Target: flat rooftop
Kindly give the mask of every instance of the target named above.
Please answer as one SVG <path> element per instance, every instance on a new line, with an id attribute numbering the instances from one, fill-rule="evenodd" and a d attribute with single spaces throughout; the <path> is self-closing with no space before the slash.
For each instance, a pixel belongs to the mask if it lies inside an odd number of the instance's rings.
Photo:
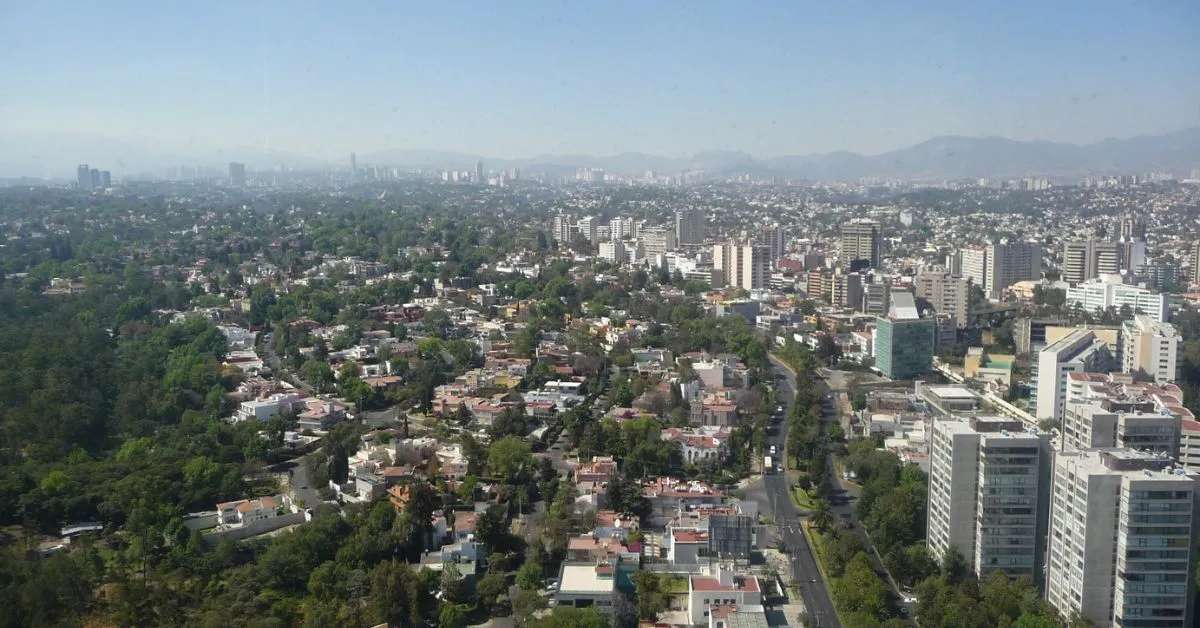
<path id="1" fill-rule="evenodd" d="M 611 572 L 605 577 L 600 577 L 597 564 L 563 564 L 558 592 L 566 594 L 597 594 L 612 593 L 615 585 L 615 580 Z M 605 566 L 611 570 L 612 566 Z"/>

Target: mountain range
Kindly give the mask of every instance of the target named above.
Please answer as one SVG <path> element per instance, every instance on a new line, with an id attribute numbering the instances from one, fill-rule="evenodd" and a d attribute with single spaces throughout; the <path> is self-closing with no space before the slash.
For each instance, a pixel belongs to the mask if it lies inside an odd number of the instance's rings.
<path id="1" fill-rule="evenodd" d="M 868 176 L 920 180 L 957 178 L 1033 176 L 1076 177 L 1085 175 L 1164 171 L 1184 175 L 1200 166 L 1200 126 L 1169 133 L 1107 140 L 1083 145 L 1045 141 L 1020 141 L 997 137 L 940 136 L 912 146 L 875 155 L 846 152 L 759 157 L 740 151 L 709 151 L 682 158 L 630 152 L 606 156 L 578 155 L 543 155 L 522 159 L 500 159 L 459 152 L 399 149 L 358 154 L 358 164 L 380 164 L 404 168 L 472 170 L 480 160 L 488 170 L 521 168 L 523 172 L 567 175 L 580 168 L 598 168 L 616 174 L 639 176 L 650 170 L 662 175 L 696 172 L 715 177 L 745 174 L 819 180 L 853 180 Z M 121 174 L 145 172 L 160 173 L 171 165 L 198 165 L 221 169 L 230 161 L 246 162 L 251 170 L 283 166 L 302 169 L 348 166 L 346 159 L 329 160 L 257 148 L 212 149 L 195 146 L 167 146 L 147 140 L 121 140 L 93 134 L 0 132 L 0 176 L 71 178 L 76 164 L 85 162 Z"/>

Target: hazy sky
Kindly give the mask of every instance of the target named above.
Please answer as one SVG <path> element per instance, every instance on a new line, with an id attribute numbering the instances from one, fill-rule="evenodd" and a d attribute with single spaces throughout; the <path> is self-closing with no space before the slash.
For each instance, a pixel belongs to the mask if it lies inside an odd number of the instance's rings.
<path id="1" fill-rule="evenodd" d="M 177 144 L 267 147 L 325 158 L 389 148 L 435 148 L 514 158 L 546 153 L 610 153 L 630 150 L 676 155 L 711 149 L 740 149 L 761 155 L 795 154 L 845 149 L 875 154 L 945 133 L 1086 142 L 1200 125 L 1200 2 L 1008 2 L 889 3 L 789 2 L 751 7 L 747 3 L 591 2 L 548 3 L 384 2 L 10 2 L 0 13 L 3 78 L 0 82 L 0 128 L 89 132 Z"/>

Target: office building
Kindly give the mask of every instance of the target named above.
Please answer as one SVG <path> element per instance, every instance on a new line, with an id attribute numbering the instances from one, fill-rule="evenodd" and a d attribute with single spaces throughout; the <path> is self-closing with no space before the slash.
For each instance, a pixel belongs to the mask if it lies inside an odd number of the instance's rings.
<path id="1" fill-rule="evenodd" d="M 1178 374 L 1181 337 L 1172 324 L 1157 321 L 1148 315 L 1138 314 L 1131 320 L 1125 321 L 1122 326 L 1121 365 L 1122 371 L 1151 377 L 1157 383 L 1174 382 Z"/>
<path id="2" fill-rule="evenodd" d="M 624 243 L 618 240 L 612 240 L 599 243 L 599 257 L 615 264 L 619 265 L 627 261 L 627 255 Z"/>
<path id="3" fill-rule="evenodd" d="M 112 183 L 111 172 L 107 170 L 101 170 L 100 173 L 100 187 L 104 189 L 111 187 Z"/>
<path id="4" fill-rule="evenodd" d="M 876 337 L 874 343 L 876 354 L 876 367 L 888 378 L 900 380 L 912 379 L 932 370 L 932 358 L 935 348 L 935 325 L 934 320 L 920 317 L 912 294 L 906 291 L 899 291 L 891 294 L 888 316 L 877 318 Z"/>
<path id="5" fill-rule="evenodd" d="M 1038 419 L 1060 420 L 1063 416 L 1067 397 L 1068 377 L 1070 373 L 1107 373 L 1116 367 L 1115 352 L 1110 344 L 1100 338 L 1094 330 L 1078 329 L 1048 345 L 1038 353 L 1037 372 L 1034 377 L 1036 384 L 1036 415 Z"/>
<path id="6" fill-rule="evenodd" d="M 916 297 L 926 300 L 940 314 L 946 314 L 953 318 L 958 328 L 966 325 L 969 294 L 969 285 L 966 278 L 952 275 L 942 267 L 924 267 L 918 271 L 914 279 L 914 289 Z"/>
<path id="7" fill-rule="evenodd" d="M 1107 275 L 1066 288 L 1066 306 L 1071 307 L 1078 306 L 1089 312 L 1103 312 L 1111 307 L 1119 313 L 1124 309 L 1131 315 L 1139 312 L 1147 315 L 1158 321 L 1166 321 L 1169 314 L 1169 309 L 1166 295 L 1141 287 L 1123 283 L 1119 275 Z"/>
<path id="8" fill-rule="evenodd" d="M 91 189 L 97 189 L 101 187 L 101 175 L 98 169 L 92 168 L 94 169 L 90 169 Z"/>
<path id="9" fill-rule="evenodd" d="M 969 419 L 940 419 L 933 421 L 930 455 L 927 544 L 931 555 L 939 562 L 951 550 L 960 552 L 973 573 L 982 580 L 996 571 L 1014 577 L 1025 576 L 1036 582 L 1041 579 L 1047 526 L 1049 476 L 1051 452 L 1049 434 L 1029 431 L 1018 421 L 996 417 L 973 417 Z"/>
<path id="10" fill-rule="evenodd" d="M 475 169 L 475 183 L 480 184 L 486 183 L 486 180 L 484 176 L 483 161 L 477 161 Z"/>
<path id="11" fill-rule="evenodd" d="M 1072 286 L 1102 275 L 1119 273 L 1123 257 L 1122 248 L 1118 243 L 1089 240 L 1069 241 L 1063 243 L 1063 257 L 1061 278 Z"/>
<path id="12" fill-rule="evenodd" d="M 881 256 L 881 241 L 880 224 L 867 220 L 855 220 L 841 226 L 840 248 L 841 262 L 843 266 L 855 270 L 865 266 L 876 269 L 880 268 Z"/>
<path id="13" fill-rule="evenodd" d="M 230 185 L 234 187 L 244 187 L 246 184 L 246 173 L 245 164 L 236 162 L 230 162 L 228 166 L 229 180 Z"/>
<path id="14" fill-rule="evenodd" d="M 92 189 L 91 170 L 88 164 L 80 164 L 77 168 L 77 187 L 81 189 L 88 190 Z"/>
<path id="15" fill-rule="evenodd" d="M 1196 480 L 1171 468 L 1168 458 L 1123 448 L 1056 452 L 1053 466 L 1045 590 L 1048 601 L 1065 617 L 1079 616 L 1097 626 L 1169 626 L 1183 628 L 1192 625 L 1194 542 L 1197 532 L 1195 512 Z"/>
<path id="16" fill-rule="evenodd" d="M 989 299 L 1001 299 L 1005 289 L 1017 282 L 1041 279 L 1042 246 L 1036 243 L 1030 242 L 1001 242 L 991 244 L 986 247 L 984 281 L 982 288 Z"/>
<path id="17" fill-rule="evenodd" d="M 676 210 L 675 215 L 675 231 L 676 241 L 678 245 L 699 244 L 704 241 L 705 231 L 704 217 L 700 212 L 693 210 Z"/>

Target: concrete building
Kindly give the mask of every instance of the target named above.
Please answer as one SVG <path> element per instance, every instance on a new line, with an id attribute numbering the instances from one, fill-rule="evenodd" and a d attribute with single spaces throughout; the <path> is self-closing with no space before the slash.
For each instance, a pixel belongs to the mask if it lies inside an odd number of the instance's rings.
<path id="1" fill-rule="evenodd" d="M 931 370 L 936 341 L 934 320 L 920 317 L 912 294 L 906 291 L 892 293 L 890 309 L 887 316 L 877 318 L 875 345 L 876 357 L 876 367 L 886 376 L 892 379 L 912 379 Z"/>
<path id="2" fill-rule="evenodd" d="M 766 287 L 770 269 L 769 250 L 766 246 L 733 241 L 714 245 L 713 262 L 714 271 L 721 271 L 714 274 L 714 287 L 734 287 L 749 291 Z M 721 285 L 717 286 L 718 274 Z"/>
<path id="3" fill-rule="evenodd" d="M 986 275 L 988 251 L 988 247 L 971 247 L 960 250 L 957 257 L 960 274 L 970 281 L 972 285 L 977 286 L 987 294 L 987 282 Z"/>
<path id="4" fill-rule="evenodd" d="M 1038 353 L 1036 380 L 1036 415 L 1038 419 L 1062 419 L 1066 402 L 1068 375 L 1072 373 L 1099 373 L 1111 371 L 1115 367 L 1116 361 L 1112 348 L 1092 330 L 1078 329 L 1059 340 L 1047 346 Z"/>
<path id="5" fill-rule="evenodd" d="M 984 262 L 985 285 L 981 286 L 989 299 L 1000 299 L 1005 289 L 1014 283 L 1040 279 L 1042 258 L 1043 253 L 1041 245 L 1033 242 L 1001 242 L 988 245 Z"/>
<path id="6" fill-rule="evenodd" d="M 574 239 L 574 223 L 571 215 L 565 215 L 560 212 L 553 217 L 551 237 L 556 243 L 565 244 L 570 244 Z"/>
<path id="7" fill-rule="evenodd" d="M 1191 262 L 1192 266 L 1191 278 L 1191 283 L 1196 284 L 1200 284 L 1200 238 L 1192 246 Z"/>
<path id="8" fill-rule="evenodd" d="M 588 216 L 578 220 L 576 224 L 576 229 L 580 238 L 587 240 L 590 243 L 595 244 L 598 239 L 598 219 L 594 216 Z"/>
<path id="9" fill-rule="evenodd" d="M 1125 321 L 1122 326 L 1121 364 L 1122 372 L 1142 374 L 1153 378 L 1155 382 L 1174 382 L 1178 374 L 1181 337 L 1172 324 L 1157 321 L 1148 315 L 1138 314 L 1131 320 Z"/>
<path id="10" fill-rule="evenodd" d="M 1123 256 L 1121 246 L 1117 243 L 1089 239 L 1067 241 L 1063 243 L 1063 257 L 1061 279 L 1071 284 L 1075 285 L 1104 274 L 1114 274 L 1119 273 Z"/>
<path id="11" fill-rule="evenodd" d="M 246 171 L 245 164 L 236 162 L 231 162 L 228 164 L 229 178 L 229 182 L 232 187 L 244 187 L 246 184 Z"/>
<path id="12" fill-rule="evenodd" d="M 926 300 L 940 314 L 947 314 L 953 317 L 956 325 L 961 328 L 966 325 L 969 294 L 969 283 L 965 277 L 955 276 L 942 267 L 924 267 L 917 272 L 914 281 L 915 296 Z"/>
<path id="13" fill-rule="evenodd" d="M 1194 541 L 1197 531 L 1195 512 L 1196 480 L 1170 468 L 1168 458 L 1126 449 L 1103 449 L 1056 453 L 1053 468 L 1045 590 L 1047 599 L 1064 617 L 1079 616 L 1098 626 L 1172 626 L 1181 628 L 1192 625 Z"/>
<path id="14" fill-rule="evenodd" d="M 767 247 L 769 262 L 773 264 L 782 257 L 786 249 L 786 232 L 784 228 L 778 225 L 766 226 L 756 232 L 754 236 L 754 243 Z"/>
<path id="15" fill-rule="evenodd" d="M 868 265 L 872 268 L 879 269 L 881 259 L 881 240 L 880 225 L 874 221 L 864 220 L 854 220 L 841 226 L 840 236 L 841 265 L 852 269 L 857 261 L 861 265 Z"/>
<path id="16" fill-rule="evenodd" d="M 1089 312 L 1104 311 L 1111 307 L 1119 312 L 1126 306 L 1131 313 L 1141 312 L 1148 315 L 1157 321 L 1167 321 L 1169 317 L 1169 309 L 1166 295 L 1141 287 L 1123 283 L 1121 275 L 1105 275 L 1066 289 L 1066 305 L 1070 307 L 1078 306 Z"/>
<path id="17" fill-rule="evenodd" d="M 619 240 L 612 240 L 605 242 L 600 242 L 599 247 L 599 257 L 603 259 L 618 265 L 623 264 L 627 259 L 627 252 L 624 243 Z"/>
<path id="18" fill-rule="evenodd" d="M 960 552 L 974 574 L 981 580 L 998 571 L 1013 577 L 1026 576 L 1037 582 L 1042 575 L 1048 506 L 1050 455 L 1049 434 L 1026 431 L 1019 421 L 995 417 L 974 417 L 969 420 L 941 419 L 934 421 L 930 453 L 928 534 L 927 542 L 931 555 L 939 561 L 951 550 Z"/>
<path id="19" fill-rule="evenodd" d="M 657 255 L 665 256 L 669 252 L 674 251 L 676 247 L 675 228 L 659 227 L 642 228 L 639 233 L 644 258 L 653 258 Z"/>
<path id="20" fill-rule="evenodd" d="M 676 210 L 674 217 L 676 242 L 681 245 L 694 244 L 699 244 L 703 242 L 705 237 L 705 224 L 704 217 L 700 212 L 693 210 Z"/>
<path id="21" fill-rule="evenodd" d="M 688 611 L 690 624 L 695 625 L 708 624 L 712 608 L 730 605 L 742 606 L 762 604 L 762 594 L 757 578 L 749 575 L 736 575 L 725 565 L 718 565 L 712 575 L 694 575 L 689 577 L 688 598 Z"/>
<path id="22" fill-rule="evenodd" d="M 889 311 L 891 299 L 891 289 L 890 285 L 879 281 L 873 281 L 863 286 L 862 304 L 855 308 L 866 314 L 877 316 L 883 316 Z"/>

